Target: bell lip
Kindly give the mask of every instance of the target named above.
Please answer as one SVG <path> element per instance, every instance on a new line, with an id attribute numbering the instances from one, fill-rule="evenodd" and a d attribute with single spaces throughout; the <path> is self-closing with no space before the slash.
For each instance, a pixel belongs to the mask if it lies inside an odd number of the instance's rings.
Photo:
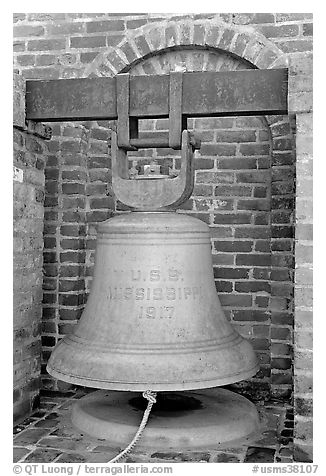
<path id="1" fill-rule="evenodd" d="M 59 371 L 48 365 L 46 369 L 49 374 L 53 377 L 63 381 L 81 386 L 106 390 L 121 391 L 138 391 L 142 392 L 147 390 L 160 391 L 174 391 L 193 390 L 218 387 L 231 384 L 245 380 L 253 376 L 261 369 L 257 363 L 255 366 L 247 370 L 240 372 L 235 375 L 216 379 L 212 379 L 205 381 L 195 381 L 169 383 L 155 383 L 151 382 L 143 383 L 139 382 L 129 383 L 101 381 L 94 379 L 75 377 Z"/>

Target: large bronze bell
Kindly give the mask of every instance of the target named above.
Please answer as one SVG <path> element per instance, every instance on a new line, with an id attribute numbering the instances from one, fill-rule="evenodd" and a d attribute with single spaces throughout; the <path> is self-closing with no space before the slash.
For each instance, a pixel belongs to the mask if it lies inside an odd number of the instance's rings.
<path id="1" fill-rule="evenodd" d="M 216 292 L 213 277 L 209 227 L 198 219 L 182 214 L 171 212 L 138 211 L 119 215 L 99 225 L 97 239 L 96 258 L 92 288 L 85 310 L 73 334 L 64 337 L 52 354 L 47 368 L 49 373 L 57 378 L 74 384 L 112 390 L 143 391 L 150 388 L 155 391 L 200 389 L 224 385 L 246 379 L 258 372 L 257 360 L 251 345 L 236 332 L 225 317 Z M 189 156 L 184 164 L 189 167 Z"/>
<path id="2" fill-rule="evenodd" d="M 113 185 L 117 198 L 138 210 L 116 216 L 99 225 L 97 239 L 96 258 L 92 288 L 85 310 L 73 333 L 64 337 L 52 353 L 47 369 L 52 376 L 70 383 L 103 389 L 129 391 L 178 391 L 216 387 L 246 379 L 258 372 L 258 363 L 251 345 L 235 331 L 225 316 L 216 292 L 213 277 L 209 228 L 205 223 L 188 215 L 167 211 L 189 197 L 193 188 L 192 149 L 189 133 L 184 131 L 182 137 L 182 164 L 179 176 L 173 179 L 127 180 L 126 154 L 117 147 L 115 133 L 112 140 Z"/>
<path id="3" fill-rule="evenodd" d="M 65 337 L 52 354 L 48 369 L 53 376 L 72 383 L 104 389 L 144 391 L 149 388 L 157 391 L 198 389 L 224 385 L 248 378 L 258 371 L 256 358 L 251 345 L 236 332 L 224 316 L 215 288 L 212 270 L 211 251 L 208 226 L 199 220 L 185 215 L 167 212 L 134 212 L 114 217 L 101 224 L 98 229 L 95 270 L 91 293 L 83 314 L 73 334 Z"/>

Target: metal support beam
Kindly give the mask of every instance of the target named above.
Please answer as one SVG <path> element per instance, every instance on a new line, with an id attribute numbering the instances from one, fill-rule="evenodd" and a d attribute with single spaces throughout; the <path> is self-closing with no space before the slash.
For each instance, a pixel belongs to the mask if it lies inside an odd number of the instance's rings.
<path id="1" fill-rule="evenodd" d="M 181 115 L 185 117 L 226 116 L 281 114 L 287 114 L 287 69 L 261 70 L 250 70 L 223 72 L 192 72 L 183 74 Z M 117 119 L 117 78 L 94 78 L 26 81 L 26 120 L 53 122 L 64 121 L 108 120 Z M 169 102 L 170 81 L 169 75 L 159 76 L 130 76 L 129 118 L 168 118 L 170 113 Z"/>

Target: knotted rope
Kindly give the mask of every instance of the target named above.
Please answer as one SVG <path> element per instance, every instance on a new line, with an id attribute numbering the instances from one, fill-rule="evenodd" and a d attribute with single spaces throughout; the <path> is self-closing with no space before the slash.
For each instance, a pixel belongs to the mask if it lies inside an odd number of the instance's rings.
<path id="1" fill-rule="evenodd" d="M 156 403 L 156 393 L 150 390 L 146 390 L 148 391 L 143 392 L 142 396 L 148 400 L 147 407 L 144 412 L 142 420 L 136 433 L 133 439 L 126 448 L 115 457 L 108 462 L 110 463 L 117 463 L 127 455 L 134 447 L 140 438 L 144 430 L 148 420 L 153 404 Z"/>

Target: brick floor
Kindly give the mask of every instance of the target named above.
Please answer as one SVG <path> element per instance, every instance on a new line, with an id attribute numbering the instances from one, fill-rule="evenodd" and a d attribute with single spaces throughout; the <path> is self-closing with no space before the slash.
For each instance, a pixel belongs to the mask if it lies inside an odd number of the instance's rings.
<path id="1" fill-rule="evenodd" d="M 103 463 L 107 462 L 119 453 L 122 449 L 109 446 L 106 441 L 83 435 L 73 428 L 70 422 L 70 416 L 71 406 L 75 400 L 85 394 L 85 390 L 79 390 L 75 393 L 71 393 L 66 396 L 44 396 L 41 400 L 41 407 L 25 420 L 14 428 L 13 462 L 46 463 Z M 264 402 L 256 406 L 258 410 L 266 428 L 258 439 L 247 446 L 225 449 L 201 451 L 153 451 L 146 453 L 136 446 L 131 454 L 126 457 L 125 462 L 130 463 L 204 462 L 211 463 L 221 462 L 240 463 L 244 462 L 253 463 L 262 463 L 275 462 L 286 463 L 293 462 L 293 410 L 289 405 L 278 402 Z"/>

